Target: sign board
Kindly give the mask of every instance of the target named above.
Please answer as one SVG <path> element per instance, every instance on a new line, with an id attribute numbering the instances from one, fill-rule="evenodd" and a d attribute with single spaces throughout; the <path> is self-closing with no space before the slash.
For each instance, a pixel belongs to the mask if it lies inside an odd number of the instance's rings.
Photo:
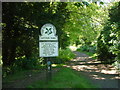
<path id="1" fill-rule="evenodd" d="M 40 47 L 39 45 L 40 49 L 40 57 L 49 57 L 58 56 L 58 42 L 39 42 Z"/>
<path id="2" fill-rule="evenodd" d="M 39 36 L 39 40 L 58 40 L 58 37 L 56 35 L 56 28 L 51 24 L 46 24 L 42 26 L 41 31 L 41 36 Z"/>
<path id="3" fill-rule="evenodd" d="M 58 56 L 58 36 L 56 36 L 56 28 L 51 24 L 46 24 L 42 26 L 41 31 L 41 35 L 39 35 L 39 56 L 42 57 L 53 57 Z"/>

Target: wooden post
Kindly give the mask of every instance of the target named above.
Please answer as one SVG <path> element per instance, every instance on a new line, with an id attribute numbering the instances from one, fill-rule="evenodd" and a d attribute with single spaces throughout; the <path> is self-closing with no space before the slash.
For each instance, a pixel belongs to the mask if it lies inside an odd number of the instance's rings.
<path id="1" fill-rule="evenodd" d="M 47 82 L 49 82 L 52 78 L 52 69 L 50 57 L 48 57 L 47 60 L 47 67 L 46 74 Z"/>

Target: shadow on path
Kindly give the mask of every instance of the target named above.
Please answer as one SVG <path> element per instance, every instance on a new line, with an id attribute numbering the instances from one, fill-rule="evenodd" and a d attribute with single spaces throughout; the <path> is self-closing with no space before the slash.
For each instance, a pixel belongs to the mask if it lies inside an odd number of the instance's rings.
<path id="1" fill-rule="evenodd" d="M 92 84 L 96 85 L 97 86 L 99 87 L 97 88 L 120 88 L 119 85 L 120 87 L 120 77 L 116 70 L 112 65 L 108 64 L 103 64 L 99 61 L 92 59 L 87 55 L 76 51 L 77 52 L 73 52 L 76 54 L 76 58 L 70 61 L 70 63 L 69 61 L 67 65 L 65 65 L 65 67 L 69 67 L 77 71 L 81 74 L 85 76 L 86 76 L 86 78 L 90 79 Z"/>

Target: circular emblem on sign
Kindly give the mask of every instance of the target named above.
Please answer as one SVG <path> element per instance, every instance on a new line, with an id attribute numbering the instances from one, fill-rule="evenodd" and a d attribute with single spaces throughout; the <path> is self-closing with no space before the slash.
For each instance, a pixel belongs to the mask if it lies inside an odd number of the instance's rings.
<path id="1" fill-rule="evenodd" d="M 56 29 L 54 25 L 48 23 L 48 24 L 43 25 L 41 29 L 41 32 L 42 36 L 55 36 L 56 34 Z"/>

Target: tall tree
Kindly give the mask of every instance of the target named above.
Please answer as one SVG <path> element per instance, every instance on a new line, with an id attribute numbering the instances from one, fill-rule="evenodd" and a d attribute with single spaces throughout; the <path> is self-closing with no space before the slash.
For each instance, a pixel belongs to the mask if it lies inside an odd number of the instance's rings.
<path id="1" fill-rule="evenodd" d="M 71 2 L 69 3 L 68 4 L 66 8 L 69 10 L 70 14 L 70 16 L 67 20 L 67 22 L 64 26 L 64 29 L 70 38 L 71 40 L 71 42 L 75 43 L 73 42 L 80 40 L 78 41 L 82 43 L 83 44 L 88 44 L 88 45 L 92 43 L 93 42 L 95 43 L 97 41 L 96 36 L 97 38 L 100 32 L 103 27 L 104 22 L 107 17 L 107 13 L 105 9 L 100 6 L 96 5 L 95 3 L 81 2 Z"/>
<path id="2" fill-rule="evenodd" d="M 38 56 L 38 36 L 40 33 L 40 29 L 42 26 L 43 25 L 47 23 L 51 23 L 55 25 L 57 29 L 57 34 L 59 35 L 60 47 L 66 47 L 67 44 L 65 45 L 60 42 L 64 41 L 62 40 L 67 41 L 67 39 L 64 39 L 67 37 L 63 30 L 62 29 L 63 26 L 66 21 L 66 19 L 68 16 L 67 9 L 65 9 L 65 8 L 67 4 L 63 2 L 57 2 L 59 3 L 53 2 L 55 3 L 47 2 L 48 3 L 40 2 L 35 2 L 31 3 L 31 2 L 20 3 L 16 2 L 17 3 L 7 2 L 3 2 L 2 8 L 3 12 L 3 18 L 2 22 L 4 23 L 2 34 L 3 32 L 3 46 L 2 53 L 3 51 L 3 56 L 2 61 L 3 59 L 3 65 L 11 65 L 15 60 L 15 58 L 19 57 L 24 56 L 28 59 L 33 56 L 36 55 L 37 58 Z"/>
<path id="3" fill-rule="evenodd" d="M 119 60 L 120 60 L 120 42 L 119 44 L 120 38 L 120 30 L 119 32 L 120 26 L 120 18 L 119 20 L 120 14 L 120 2 L 115 2 L 117 3 L 113 3 L 113 5 L 109 10 L 109 16 L 108 20 L 105 25 L 98 39 L 98 46 L 97 44 L 98 48 L 98 57 L 101 61 L 102 60 L 106 61 L 110 59 L 111 63 L 114 59 Z"/>

